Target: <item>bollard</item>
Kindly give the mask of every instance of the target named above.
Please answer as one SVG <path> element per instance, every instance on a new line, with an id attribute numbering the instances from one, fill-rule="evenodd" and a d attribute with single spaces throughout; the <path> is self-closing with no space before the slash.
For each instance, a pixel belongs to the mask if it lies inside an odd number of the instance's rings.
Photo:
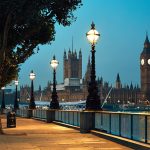
<path id="1" fill-rule="evenodd" d="M 46 122 L 49 123 L 53 122 L 55 119 L 55 110 L 51 109 L 53 110 L 50 109 L 48 110 L 46 110 Z"/>
<path id="2" fill-rule="evenodd" d="M 94 129 L 95 123 L 95 113 L 93 112 L 88 111 L 84 111 L 80 113 L 80 132 L 82 133 L 86 133 L 90 132 L 90 130 Z"/>
<path id="3" fill-rule="evenodd" d="M 31 109 L 27 109 L 27 118 L 32 118 L 33 114 L 33 110 Z"/>

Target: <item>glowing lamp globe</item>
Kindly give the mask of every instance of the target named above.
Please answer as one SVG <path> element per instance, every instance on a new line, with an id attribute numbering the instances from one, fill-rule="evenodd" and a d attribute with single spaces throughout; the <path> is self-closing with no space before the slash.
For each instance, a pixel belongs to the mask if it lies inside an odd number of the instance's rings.
<path id="1" fill-rule="evenodd" d="M 30 78 L 30 80 L 34 80 L 36 75 L 35 74 L 33 71 L 34 70 L 32 70 L 29 76 Z"/>
<path id="2" fill-rule="evenodd" d="M 6 87 L 1 87 L 1 90 L 4 90 L 5 88 Z"/>
<path id="3" fill-rule="evenodd" d="M 53 56 L 53 60 L 51 60 L 50 64 L 53 69 L 56 69 L 59 63 L 55 58 L 55 56 Z"/>
<path id="4" fill-rule="evenodd" d="M 16 86 L 20 83 L 19 82 L 18 80 L 15 80 L 15 84 Z"/>
<path id="5" fill-rule="evenodd" d="M 96 44 L 100 36 L 100 35 L 96 29 L 95 30 L 95 25 L 92 21 L 91 28 L 92 29 L 88 32 L 86 34 L 88 40 L 92 45 Z"/>

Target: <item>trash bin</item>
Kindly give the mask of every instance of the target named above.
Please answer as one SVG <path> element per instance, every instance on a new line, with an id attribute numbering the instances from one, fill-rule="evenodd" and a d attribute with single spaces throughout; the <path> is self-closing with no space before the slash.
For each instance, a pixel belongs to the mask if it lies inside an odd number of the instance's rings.
<path id="1" fill-rule="evenodd" d="M 8 112 L 7 115 L 7 128 L 12 128 L 16 127 L 16 116 L 15 112 Z"/>

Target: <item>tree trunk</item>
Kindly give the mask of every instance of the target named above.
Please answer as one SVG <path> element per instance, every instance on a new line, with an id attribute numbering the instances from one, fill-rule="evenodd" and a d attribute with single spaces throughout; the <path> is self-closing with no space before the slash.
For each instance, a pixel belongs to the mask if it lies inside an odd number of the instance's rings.
<path id="1" fill-rule="evenodd" d="M 3 134 L 2 127 L 1 117 L 0 119 L 0 134 Z"/>
<path id="2" fill-rule="evenodd" d="M 3 35 L 1 49 L 0 50 L 2 55 L 1 55 L 0 59 L 1 61 L 5 60 L 5 55 L 7 47 L 7 42 L 9 30 L 10 29 L 11 15 L 12 15 L 11 12 L 7 15 L 6 21 L 4 26 L 4 30 Z"/>
<path id="3" fill-rule="evenodd" d="M 2 43 L 1 41 L 2 45 L 0 45 L 0 54 L 1 52 L 0 59 L 0 83 L 2 81 L 3 67 L 3 63 L 5 60 L 5 56 L 7 48 L 7 43 L 8 35 L 10 27 L 11 18 L 11 14 L 10 12 L 7 16 L 6 21 L 4 27 L 4 29 L 2 41 Z"/>

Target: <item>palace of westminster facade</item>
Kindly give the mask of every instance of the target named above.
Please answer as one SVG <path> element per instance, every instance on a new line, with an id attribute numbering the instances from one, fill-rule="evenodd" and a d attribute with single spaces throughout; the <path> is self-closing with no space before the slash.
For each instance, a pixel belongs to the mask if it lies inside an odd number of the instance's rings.
<path id="1" fill-rule="evenodd" d="M 143 51 L 141 52 L 140 59 L 141 89 L 138 85 L 134 86 L 133 85 L 133 84 L 122 86 L 122 85 L 119 74 L 117 74 L 116 79 L 116 83 L 115 87 L 112 87 L 108 82 L 104 82 L 102 77 L 97 79 L 98 86 L 101 103 L 105 100 L 106 96 L 110 93 L 107 99 L 107 103 L 110 104 L 114 104 L 118 103 L 122 104 L 133 103 L 137 104 L 142 103 L 146 104 L 150 102 L 150 44 L 147 34 L 145 39 Z M 88 93 L 88 83 L 90 79 L 90 69 L 91 67 L 90 58 L 89 58 L 86 71 L 84 78 L 82 78 L 82 53 L 80 49 L 79 54 L 77 54 L 77 52 L 69 49 L 68 53 L 67 54 L 65 50 L 64 52 L 63 61 L 63 69 L 64 73 L 63 78 L 64 82 L 62 84 L 58 84 L 56 88 L 57 88 L 57 92 L 59 99 L 60 103 L 61 102 L 75 101 L 86 100 Z M 52 87 L 52 83 L 48 81 L 47 87 L 43 90 L 42 91 L 40 86 L 39 90 L 35 91 L 35 100 L 50 101 L 51 99 Z M 25 101 L 30 98 L 29 97 L 27 93 L 30 93 L 30 87 L 27 85 L 23 86 L 21 86 L 20 91 L 20 99 L 21 101 Z"/>

